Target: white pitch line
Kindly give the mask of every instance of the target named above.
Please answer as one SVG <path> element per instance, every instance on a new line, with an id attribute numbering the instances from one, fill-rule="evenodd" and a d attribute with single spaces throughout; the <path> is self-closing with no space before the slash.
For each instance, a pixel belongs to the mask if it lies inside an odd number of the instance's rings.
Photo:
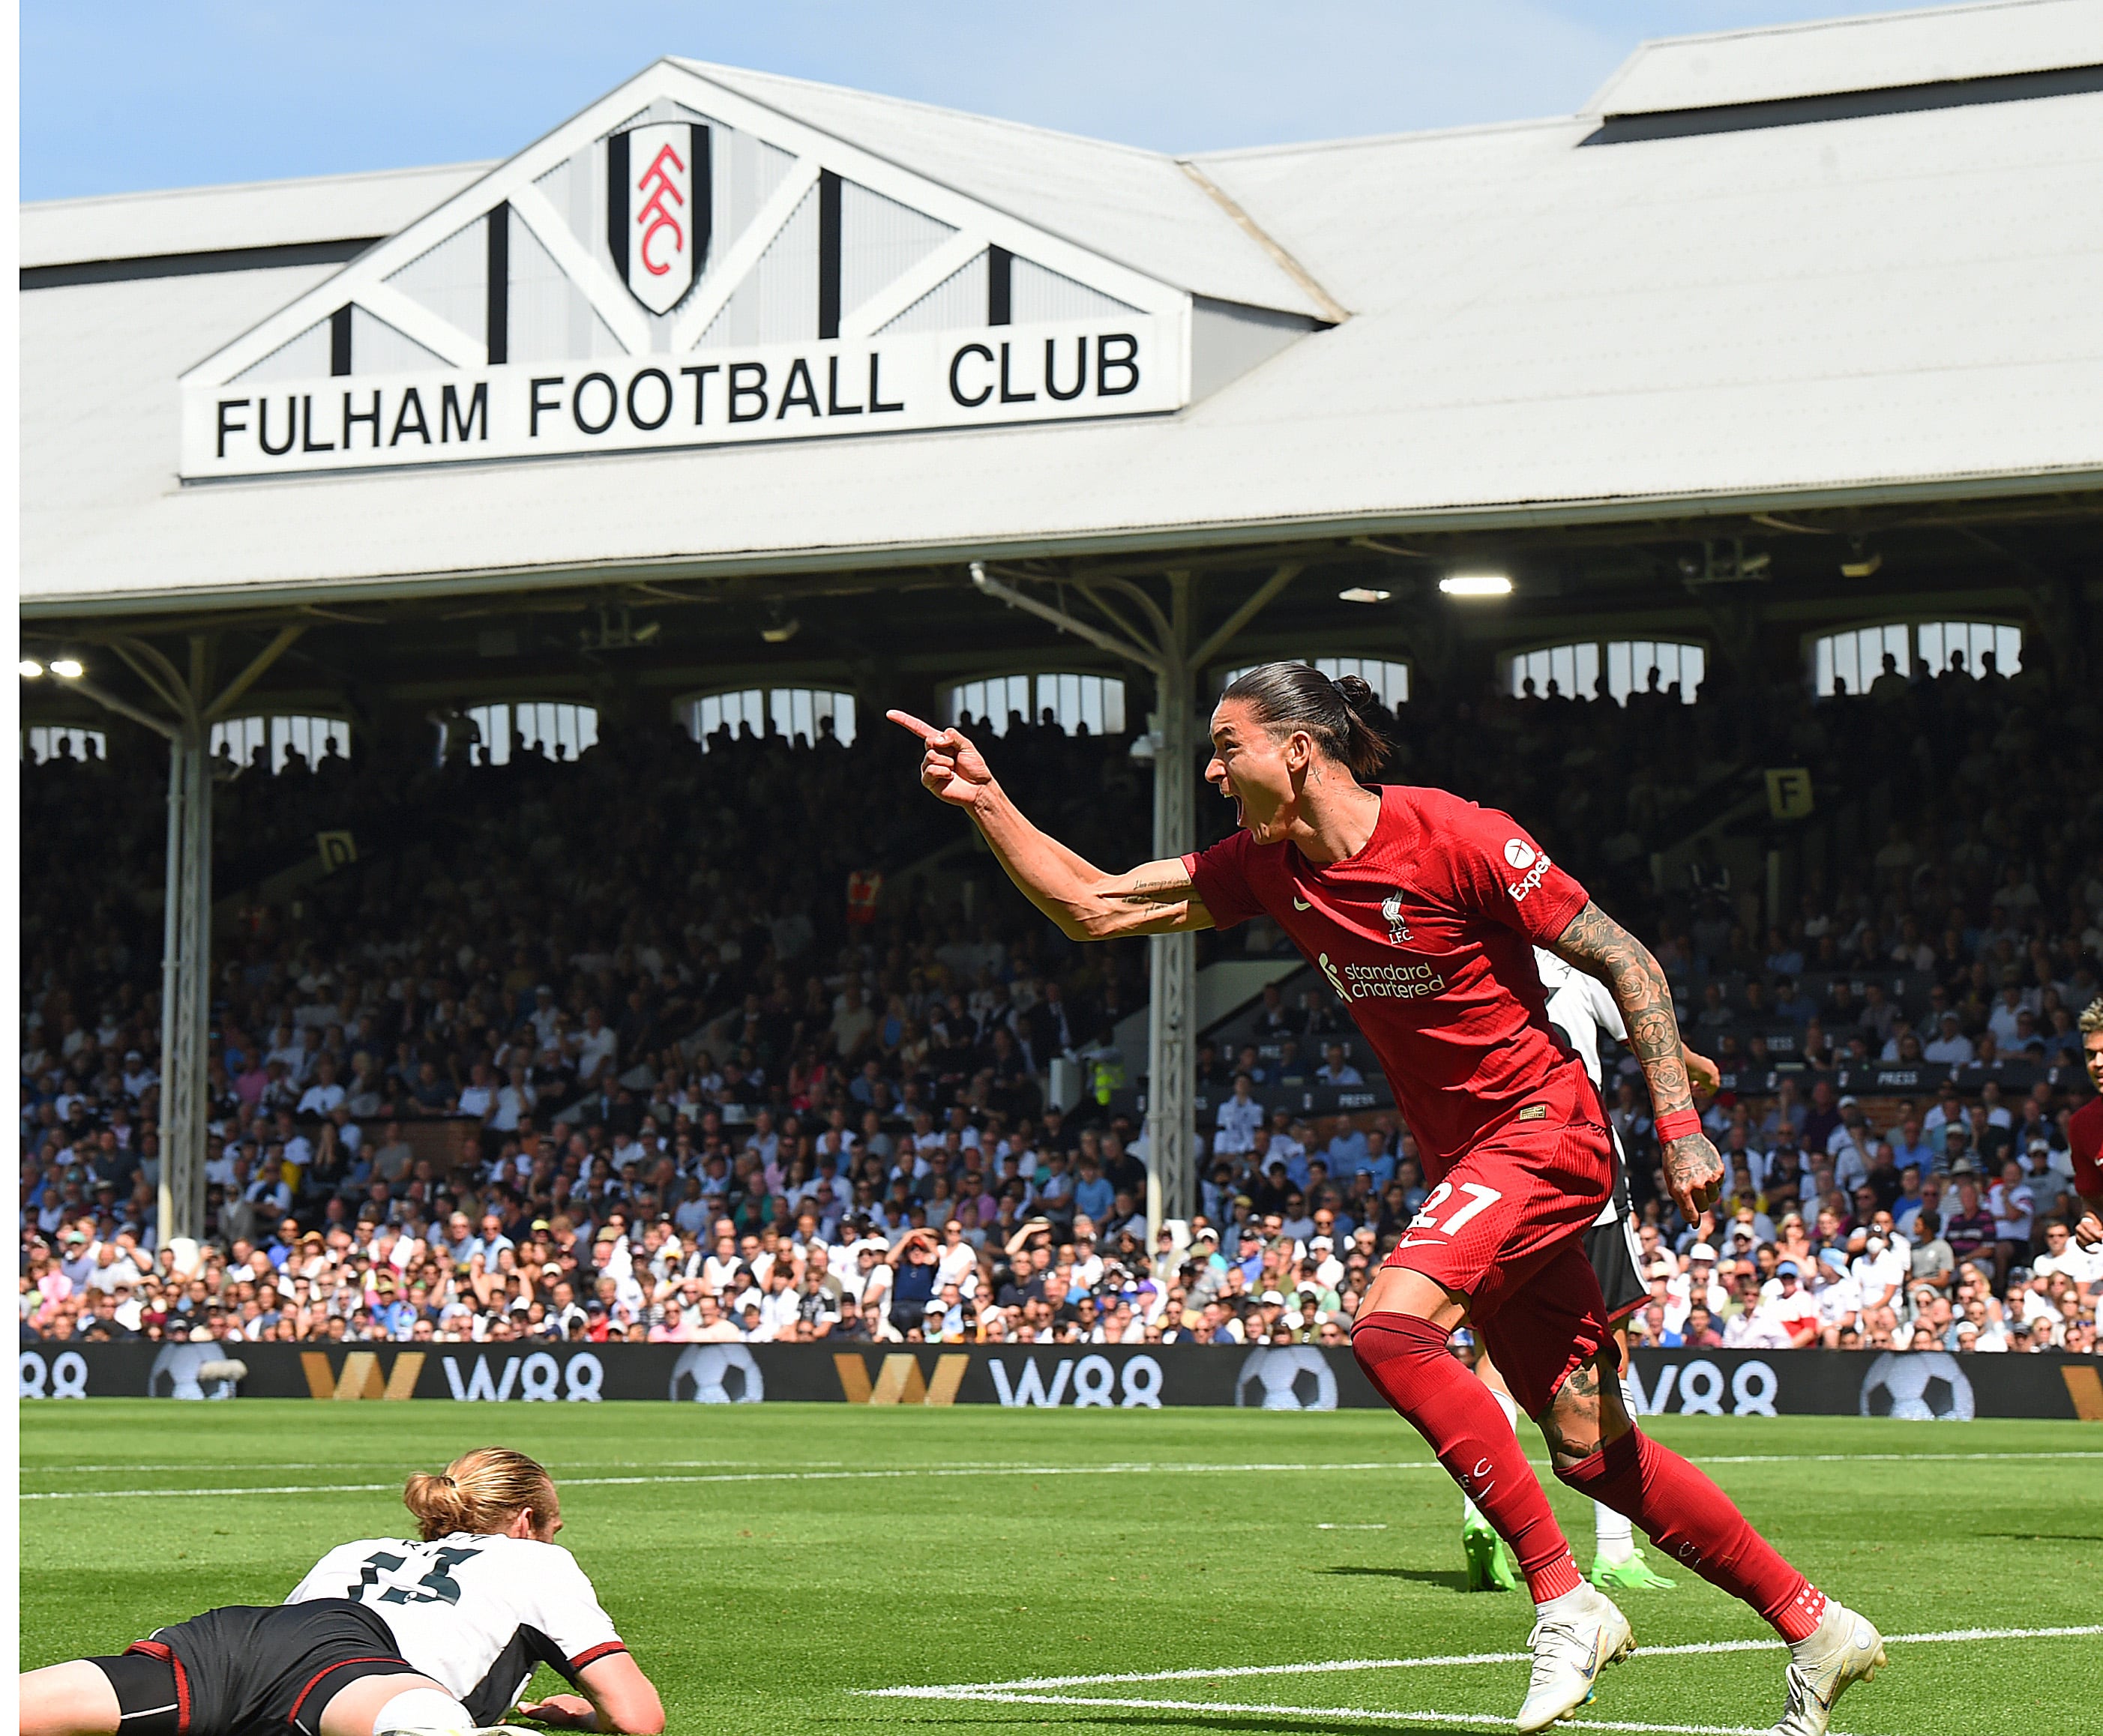
<path id="1" fill-rule="evenodd" d="M 385 1470 L 401 1468 L 405 1475 L 418 1467 L 406 1461 L 360 1462 L 336 1459 L 327 1461 L 286 1462 L 137 1463 L 124 1463 L 25 1465 L 20 1467 L 24 1474 L 41 1475 L 131 1472 L 216 1472 L 224 1473 L 282 1469 Z M 767 1460 L 594 1460 L 576 1462 L 579 1469 L 595 1467 L 723 1467 L 765 1465 Z M 844 1462 L 805 1462 L 798 1469 L 829 1468 Z"/>
<path id="2" fill-rule="evenodd" d="M 1384 1523 L 1349 1524 L 1336 1523 L 1318 1523 L 1314 1528 L 1327 1531 L 1371 1531 L 1385 1530 L 1389 1527 Z"/>
<path id="3" fill-rule="evenodd" d="M 1291 1472 L 1300 1475 L 1370 1472 L 1421 1472 L 1443 1470 L 1436 1461 L 1386 1460 L 1340 1463 L 1300 1462 L 1223 1464 L 1211 1463 L 1122 1463 L 1072 1466 L 979 1464 L 860 1470 L 804 1470 L 749 1472 L 695 1476 L 663 1476 L 562 1477 L 571 1486 L 967 1478 L 980 1476 L 1061 1476 L 1137 1474 L 1186 1475 Z M 393 1482 L 346 1484 L 24 1492 L 18 1497 L 24 1501 L 230 1496 L 250 1494 L 360 1493 L 394 1489 Z M 1767 1463 L 1934 1460 L 2008 1462 L 2103 1459 L 2103 1451 L 1896 1454 L 1789 1454 L 1712 1457 L 1695 1461 L 1701 1464 Z M 225 1471 L 224 1467 L 168 1467 Z M 1535 1467 L 1546 1467 L 1549 1461 L 1529 1459 Z"/>
<path id="4" fill-rule="evenodd" d="M 1263 1666 L 1247 1665 L 1154 1672 L 1035 1677 L 987 1682 L 860 1690 L 868 1696 L 911 1698 L 976 1698 L 989 1694 L 1084 1686 L 1334 1673 L 1508 1663 L 1526 1660 L 1531 1654 L 1519 1650 L 1395 1658 L 1329 1660 Z M 1959 1643 L 1987 1640 L 2089 1636 L 2103 1634 L 2103 1624 L 2026 1628 L 1976 1628 L 1884 1636 L 1885 1645 Z M 1638 1648 L 1634 1657 L 1650 1658 L 1755 1651 L 1781 1647 L 1781 1639 L 1771 1636 Z"/>
<path id="5" fill-rule="evenodd" d="M 1127 1710 L 1163 1710 L 1288 1717 L 1302 1720 L 1331 1719 L 1388 1724 L 1465 1725 L 1513 1727 L 1517 1719 L 1500 1715 L 1428 1711 L 1393 1711 L 1334 1706 L 1305 1707 L 1283 1703 L 1218 1702 L 986 1692 L 936 1697 L 974 1703 L 1002 1703 L 1064 1707 L 1090 1707 Z M 1560 1728 L 1615 1732 L 1658 1733 L 1658 1736 L 1771 1736 L 1772 1727 L 1701 1725 L 1629 1721 L 1566 1720 Z"/>
<path id="6" fill-rule="evenodd" d="M 1443 1471 L 1438 1463 L 1401 1461 L 1309 1466 L 1304 1463 L 1233 1464 L 1175 1463 L 1134 1463 L 1074 1466 L 922 1467 L 864 1470 L 762 1472 L 696 1476 L 563 1476 L 559 1481 L 566 1487 L 689 1484 L 727 1484 L 1007 1476 L 1049 1477 L 1147 1473 L 1174 1475 L 1372 1471 Z M 330 1494 L 394 1490 L 398 1485 L 391 1482 L 321 1485 L 27 1492 L 18 1498 L 24 1501 L 228 1496 L 262 1494 Z"/>
<path id="7" fill-rule="evenodd" d="M 1277 1463 L 1127 1463 L 1056 1467 L 1019 1465 L 1000 1462 L 963 1462 L 940 1467 L 907 1467 L 892 1469 L 834 1470 L 841 1462 L 805 1462 L 801 1467 L 714 1478 L 582 1478 L 564 1475 L 563 1482 L 582 1484 L 595 1482 L 822 1481 L 832 1477 L 883 1479 L 918 1476 L 1034 1476 L 1296 1472 L 1302 1475 L 1376 1471 L 1414 1472 L 1441 1469 L 1435 1461 L 1392 1460 L 1363 1462 L 1303 1461 Z M 1688 1455 L 1699 1465 L 1887 1462 L 2014 1462 L 2103 1459 L 2103 1450 L 2033 1452 Z M 22 1474 L 33 1476 L 160 1471 L 236 1472 L 248 1469 L 345 1468 L 341 1461 L 323 1462 L 258 1462 L 247 1465 L 166 1463 L 24 1466 Z M 345 1484 L 214 1489 L 62 1491 L 23 1494 L 20 1498 L 115 1498 L 182 1494 L 360 1492 L 392 1485 Z M 670 1460 L 587 1461 L 587 1464 L 682 1467 L 726 1467 L 763 1464 L 766 1461 Z M 1551 1460 L 1530 1458 L 1527 1463 L 1536 1468 L 1551 1468 Z"/>

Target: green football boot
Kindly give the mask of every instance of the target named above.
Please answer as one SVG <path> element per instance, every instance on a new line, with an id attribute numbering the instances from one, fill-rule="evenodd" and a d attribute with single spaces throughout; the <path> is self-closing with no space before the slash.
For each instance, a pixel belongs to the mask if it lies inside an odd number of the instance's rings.
<path id="1" fill-rule="evenodd" d="M 1603 1590 L 1670 1590 L 1676 1587 L 1677 1581 L 1658 1574 L 1650 1569 L 1639 1549 L 1625 1561 L 1616 1564 L 1607 1562 L 1603 1557 L 1596 1556 L 1589 1576 L 1591 1584 Z"/>
<path id="2" fill-rule="evenodd" d="M 1470 1592 L 1498 1592 L 1518 1589 L 1520 1583 L 1507 1547 L 1492 1527 L 1478 1519 L 1464 1519 L 1462 1538 L 1467 1577 L 1466 1589 Z"/>

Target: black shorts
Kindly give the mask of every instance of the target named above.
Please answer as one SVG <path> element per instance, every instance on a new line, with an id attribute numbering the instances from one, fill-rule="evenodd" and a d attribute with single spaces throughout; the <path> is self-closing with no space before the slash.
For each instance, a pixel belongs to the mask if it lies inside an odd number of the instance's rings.
<path id="1" fill-rule="evenodd" d="M 224 1607 L 159 1630 L 115 1659 L 96 1658 L 118 1694 L 121 1711 L 120 1736 L 287 1736 L 287 1730 L 317 1736 L 322 1710 L 337 1690 L 362 1676 L 420 1673 L 399 1654 L 393 1633 L 377 1614 L 348 1599 L 321 1599 L 289 1605 Z"/>
<path id="2" fill-rule="evenodd" d="M 1594 1225 L 1586 1232 L 1586 1254 L 1598 1278 L 1606 1306 L 1606 1318 L 1610 1324 L 1619 1322 L 1636 1312 L 1649 1300 L 1649 1293 L 1637 1263 L 1637 1250 L 1629 1219 L 1621 1219 Z"/>
<path id="3" fill-rule="evenodd" d="M 1634 1237 L 1631 1203 L 1626 1179 L 1625 1161 L 1617 1133 L 1614 1139 L 1614 1174 L 1612 1197 L 1616 1215 L 1612 1221 L 1594 1224 L 1586 1232 L 1586 1254 L 1597 1276 L 1606 1305 L 1606 1318 L 1610 1324 L 1620 1322 L 1641 1308 L 1648 1301 L 1648 1288 L 1641 1271 L 1639 1250 Z"/>

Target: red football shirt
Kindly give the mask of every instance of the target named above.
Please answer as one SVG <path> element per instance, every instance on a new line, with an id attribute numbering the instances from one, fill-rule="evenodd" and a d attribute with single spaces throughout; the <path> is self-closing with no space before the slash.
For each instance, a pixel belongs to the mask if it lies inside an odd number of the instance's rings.
<path id="1" fill-rule="evenodd" d="M 1588 900 L 1585 890 L 1509 817 L 1435 788 L 1383 786 L 1381 813 L 1370 840 L 1353 858 L 1326 865 L 1309 861 L 1291 843 L 1258 846 L 1246 829 L 1183 861 L 1216 924 L 1223 929 L 1265 912 L 1278 923 L 1344 1001 L 1377 1057 L 1414 1134 L 1439 1173 L 1492 1127 L 1547 1086 L 1560 1068 L 1583 1068 L 1552 1032 L 1532 947 L 1552 945 Z"/>
<path id="2" fill-rule="evenodd" d="M 2092 1099 L 2070 1117 L 2069 1128 L 2070 1144 L 2076 1191 L 2087 1201 L 2103 1197 L 2103 1096 Z"/>

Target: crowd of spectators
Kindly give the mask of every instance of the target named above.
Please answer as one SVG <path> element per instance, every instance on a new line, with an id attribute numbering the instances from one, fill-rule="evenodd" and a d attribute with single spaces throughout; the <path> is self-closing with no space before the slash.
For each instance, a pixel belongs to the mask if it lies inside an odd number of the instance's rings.
<path id="1" fill-rule="evenodd" d="M 230 776 L 219 788 L 220 858 L 255 860 L 329 824 L 355 827 L 362 859 L 283 904 L 242 899 L 216 955 L 207 1237 L 157 1247 L 158 769 L 154 757 L 25 768 L 21 1316 L 25 1333 L 50 1338 L 1135 1340 L 1340 1342 L 1369 1273 L 1424 1199 L 1409 1131 L 1392 1111 L 1315 1118 L 1277 1102 L 1280 1085 L 1359 1082 L 1364 1049 L 1325 994 L 1271 994 L 1246 1048 L 1202 1059 L 1210 1111 L 1199 1209 L 1148 1239 L 1143 1135 L 1117 1094 L 1115 1027 L 1145 1002 L 1144 943 L 1074 948 L 996 881 L 942 901 L 898 871 L 958 837 L 957 820 L 914 788 L 912 743 L 882 731 L 847 745 L 612 730 L 573 764 L 518 750 L 502 767 L 362 744 L 358 759 Z M 1441 784 L 1518 814 L 1654 944 L 1686 994 L 1689 1040 L 1741 1060 L 1706 1115 L 1733 1174 L 1717 1214 L 1684 1223 L 1657 1184 L 1639 1081 L 1621 1057 L 1609 1086 L 1634 1164 L 1653 1299 L 1640 1324 L 1647 1342 L 2093 1350 L 2098 1272 L 2069 1246 L 2065 1119 L 2081 1094 L 2079 1024 L 2103 953 L 2103 790 L 2094 701 L 1990 672 L 1944 675 L 1813 703 L 1798 688 L 1612 700 L 1545 695 L 1404 710 L 1388 778 Z M 1717 780 L 1781 754 L 1840 801 L 1876 800 L 1890 829 L 1830 872 L 1809 872 L 1799 910 L 1763 937 L 1760 904 L 1710 855 L 1659 887 L 1649 854 Z M 1145 836 L 1148 784 L 1124 744 L 1016 720 L 989 745 L 996 770 L 1039 820 L 1098 860 L 1123 862 Z M 1849 1063 L 1914 1055 L 1962 1070 L 1910 1100 L 1840 1090 Z M 1061 1056 L 1092 1064 L 1102 1088 L 1064 1115 L 1047 1100 L 1049 1064 Z"/>

